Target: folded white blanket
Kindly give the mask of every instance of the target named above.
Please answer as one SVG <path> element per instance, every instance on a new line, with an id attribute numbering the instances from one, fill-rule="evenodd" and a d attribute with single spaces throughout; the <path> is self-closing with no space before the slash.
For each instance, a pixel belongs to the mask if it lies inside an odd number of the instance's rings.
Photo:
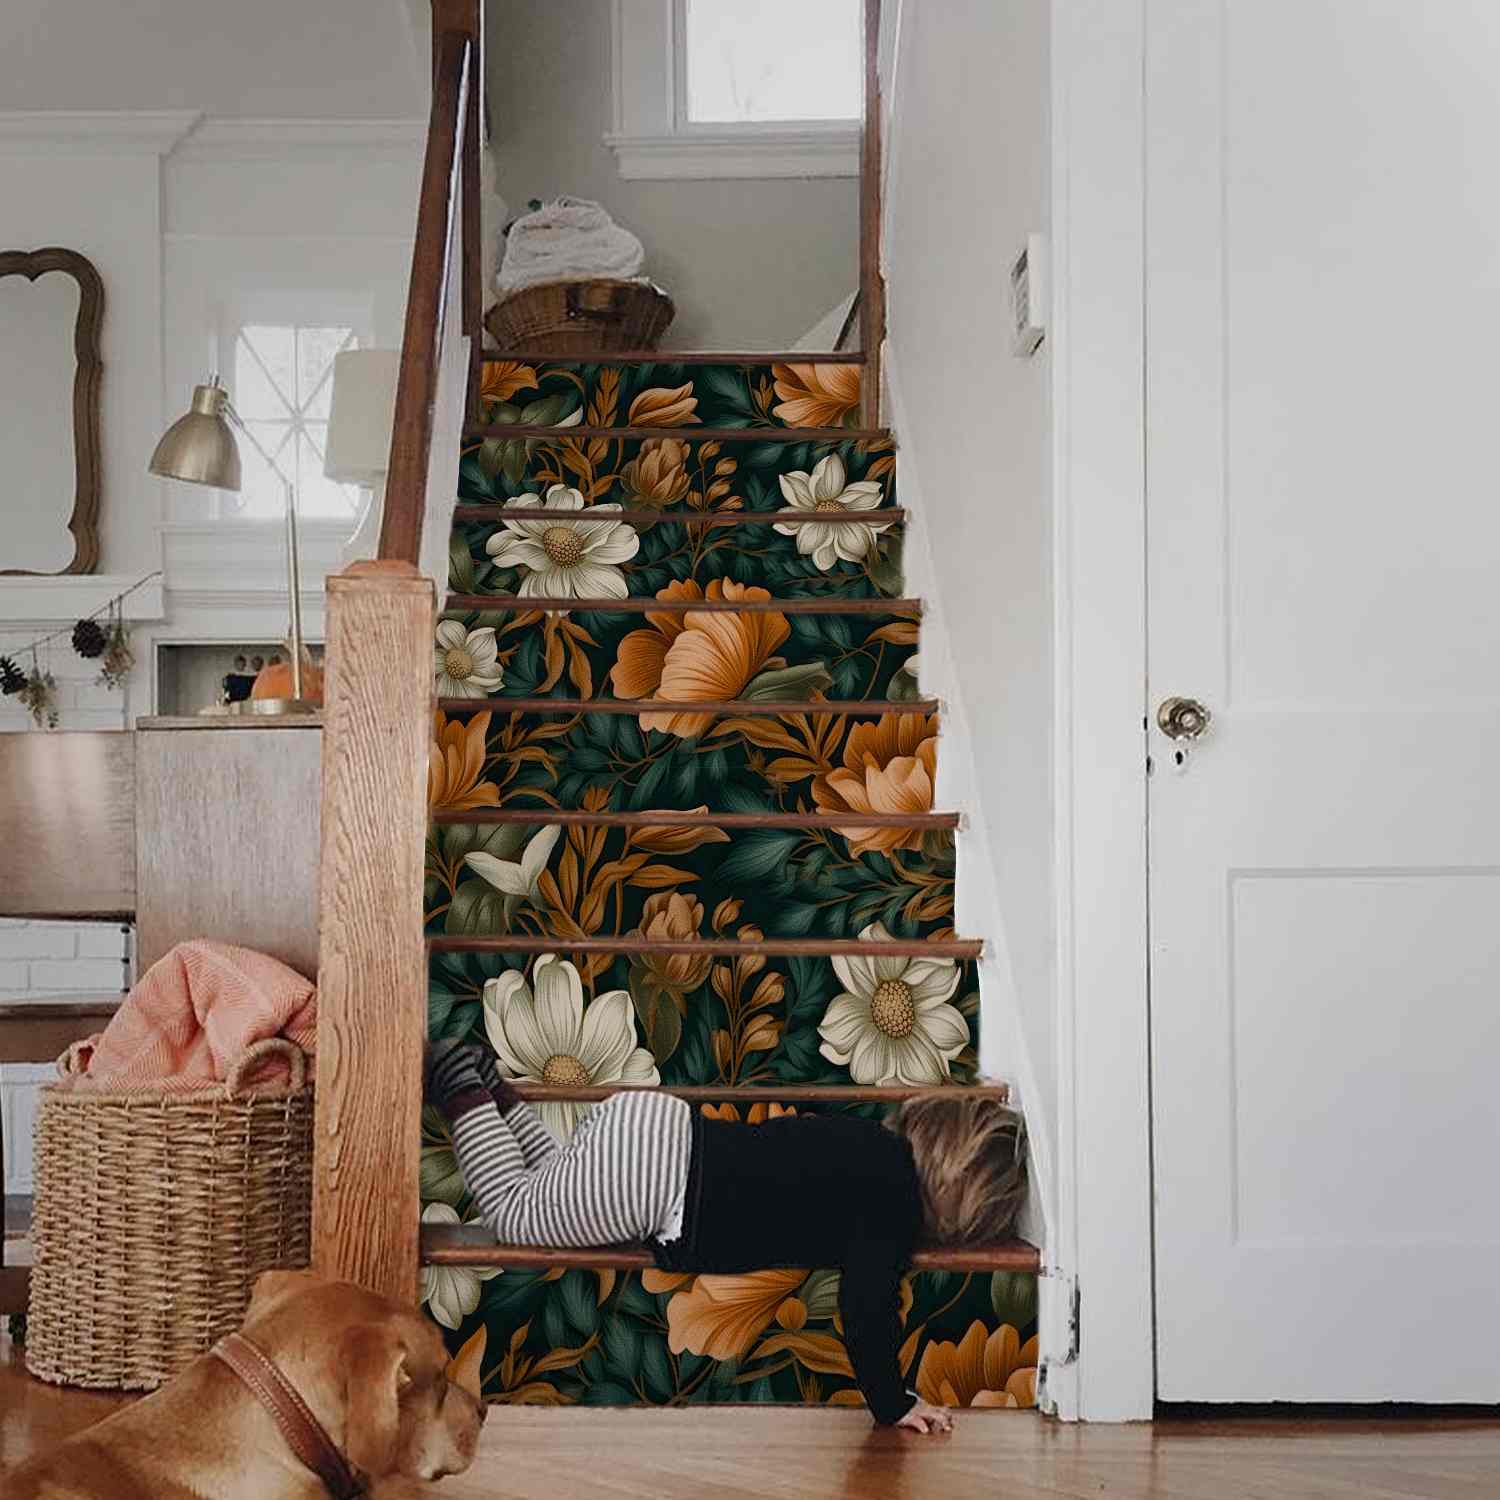
<path id="1" fill-rule="evenodd" d="M 616 224 L 600 204 L 564 196 L 518 219 L 510 230 L 496 285 L 502 295 L 536 284 L 560 280 L 597 278 L 636 279 L 641 273 L 645 256 L 641 242 L 632 233 Z"/>

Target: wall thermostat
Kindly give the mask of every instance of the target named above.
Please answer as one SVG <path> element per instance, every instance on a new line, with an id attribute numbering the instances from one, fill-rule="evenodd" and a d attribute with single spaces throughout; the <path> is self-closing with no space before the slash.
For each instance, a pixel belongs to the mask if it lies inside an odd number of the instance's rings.
<path id="1" fill-rule="evenodd" d="M 1019 357 L 1030 357 L 1044 339 L 1046 323 L 1047 269 L 1048 262 L 1046 236 L 1039 234 L 1029 234 L 1024 248 L 1012 264 L 1010 275 L 1011 299 L 1013 322 L 1013 353 Z"/>

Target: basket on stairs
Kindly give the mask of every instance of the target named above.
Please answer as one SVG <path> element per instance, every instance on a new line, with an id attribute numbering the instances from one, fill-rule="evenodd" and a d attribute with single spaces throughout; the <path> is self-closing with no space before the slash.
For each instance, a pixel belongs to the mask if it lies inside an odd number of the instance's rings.
<path id="1" fill-rule="evenodd" d="M 596 278 L 547 282 L 523 287 L 502 297 L 486 313 L 485 325 L 501 351 L 538 352 L 561 355 L 581 355 L 654 350 L 675 316 L 675 305 L 665 291 L 649 281 Z"/>
<path id="2" fill-rule="evenodd" d="M 177 1093 L 42 1088 L 35 1134 L 36 1189 L 26 1363 L 33 1375 L 58 1384 L 142 1390 L 162 1384 L 241 1322 L 256 1277 L 266 1269 L 305 1266 L 309 1260 L 313 1100 L 303 1052 L 284 1038 L 255 1042 L 237 1059 L 223 1085 Z M 270 1082 L 247 1085 L 245 1079 L 279 1057 L 285 1065 Z"/>

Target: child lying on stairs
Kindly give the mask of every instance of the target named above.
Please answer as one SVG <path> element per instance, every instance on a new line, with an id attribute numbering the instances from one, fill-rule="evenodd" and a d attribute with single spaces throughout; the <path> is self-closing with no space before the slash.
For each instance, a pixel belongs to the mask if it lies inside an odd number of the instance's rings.
<path id="1" fill-rule="evenodd" d="M 707 1119 L 683 1101 L 661 1090 L 623 1091 L 589 1111 L 566 1146 L 560 1145 L 482 1048 L 448 1040 L 429 1051 L 428 1092 L 451 1126 L 461 1173 L 485 1220 L 502 1242 L 560 1249 L 645 1241 L 660 1269 L 676 1272 L 735 1274 L 776 1266 L 839 1269 L 839 1303 L 845 1341 L 857 1382 L 876 1421 L 922 1432 L 952 1430 L 952 1415 L 904 1390 L 899 1369 L 898 1287 L 919 1237 L 950 1246 L 994 1241 L 1008 1236 L 1025 1191 L 1024 1131 L 1019 1114 L 995 1100 L 956 1088 L 930 1091 L 901 1105 L 888 1126 L 848 1116 L 787 1116 L 753 1126 Z"/>

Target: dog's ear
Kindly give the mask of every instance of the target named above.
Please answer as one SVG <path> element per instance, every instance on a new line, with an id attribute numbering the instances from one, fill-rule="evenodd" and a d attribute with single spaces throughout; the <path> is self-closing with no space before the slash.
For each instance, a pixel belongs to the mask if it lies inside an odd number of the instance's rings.
<path id="1" fill-rule="evenodd" d="M 246 1322 L 263 1316 L 284 1300 L 313 1286 L 324 1284 L 324 1280 L 311 1270 L 273 1270 L 260 1273 L 255 1282 L 245 1317 Z"/>
<path id="2" fill-rule="evenodd" d="M 345 1382 L 344 1452 L 356 1466 L 374 1478 L 390 1473 L 395 1468 L 400 1436 L 402 1399 L 413 1380 L 406 1367 L 408 1352 L 404 1338 L 393 1320 L 383 1324 L 363 1324 L 348 1331 L 341 1342 L 339 1355 Z"/>
<path id="3" fill-rule="evenodd" d="M 485 1351 L 487 1330 L 482 1324 L 446 1366 L 446 1375 L 450 1382 L 482 1402 L 482 1364 Z"/>

